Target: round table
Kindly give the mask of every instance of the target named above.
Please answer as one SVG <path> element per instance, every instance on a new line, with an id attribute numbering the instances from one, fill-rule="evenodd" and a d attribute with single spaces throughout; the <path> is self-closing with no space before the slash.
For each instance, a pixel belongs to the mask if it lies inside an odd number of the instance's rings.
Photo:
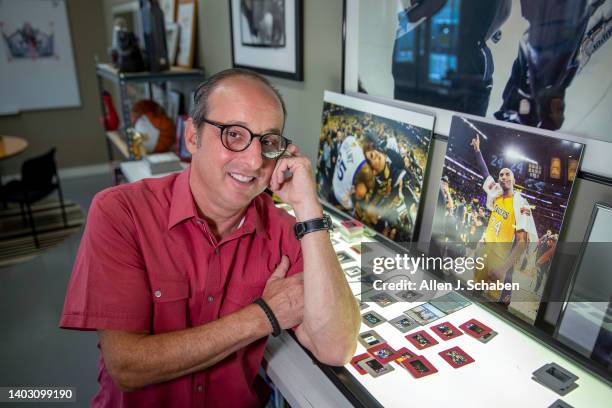
<path id="1" fill-rule="evenodd" d="M 0 160 L 8 158 L 16 155 L 24 151 L 28 146 L 28 142 L 24 138 L 12 136 L 0 136 Z"/>

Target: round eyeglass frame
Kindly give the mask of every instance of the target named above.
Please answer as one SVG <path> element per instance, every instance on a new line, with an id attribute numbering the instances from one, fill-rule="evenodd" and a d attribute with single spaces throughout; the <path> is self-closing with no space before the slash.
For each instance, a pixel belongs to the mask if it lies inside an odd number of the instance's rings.
<path id="1" fill-rule="evenodd" d="M 286 152 L 287 148 L 292 142 L 291 140 L 279 134 L 272 132 L 261 134 L 257 134 L 253 132 L 249 129 L 244 126 L 236 124 L 224 124 L 217 122 L 204 118 L 203 121 L 208 124 L 212 125 L 220 130 L 220 135 L 221 141 L 224 147 L 229 150 L 235 152 L 240 152 L 246 150 L 251 144 L 254 138 L 258 138 L 260 139 L 268 135 L 273 135 L 280 136 L 281 140 L 285 141 L 285 147 L 282 151 L 278 151 L 275 155 L 271 157 L 266 155 L 267 153 L 262 150 L 262 156 L 267 159 L 276 159 L 282 156 Z M 229 128 L 231 127 L 239 127 L 246 130 L 249 133 L 250 137 L 248 144 L 243 148 L 239 150 L 233 149 L 228 146 L 224 140 L 223 136 L 225 129 Z"/>

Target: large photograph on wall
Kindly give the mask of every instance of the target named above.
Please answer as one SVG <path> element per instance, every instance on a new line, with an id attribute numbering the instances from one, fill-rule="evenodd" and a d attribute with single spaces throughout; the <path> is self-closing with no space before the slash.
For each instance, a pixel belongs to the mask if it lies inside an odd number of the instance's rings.
<path id="1" fill-rule="evenodd" d="M 520 291 L 506 290 L 484 290 L 483 295 L 490 300 L 502 304 L 532 324 L 535 320 L 559 237 L 584 145 L 547 136 L 459 116 L 453 116 L 434 220 L 431 252 L 436 255 L 456 257 L 483 257 L 485 266 L 455 276 L 463 281 L 517 283 Z M 450 275 L 454 271 L 444 271 Z"/>
<path id="2" fill-rule="evenodd" d="M 319 197 L 344 212 L 370 226 L 388 238 L 400 242 L 412 241 L 423 187 L 424 176 L 428 159 L 434 121 L 432 116 L 385 105 L 357 98 L 325 91 L 316 175 Z"/>
<path id="3" fill-rule="evenodd" d="M 612 141 L 612 137 L 605 130 L 612 127 L 612 116 L 608 114 L 612 101 L 612 78 L 609 74 L 612 51 L 611 31 L 612 1 L 561 0 L 495 0 L 486 1 L 460 0 L 385 0 L 379 1 L 357 0 L 345 2 L 346 21 L 344 79 L 345 90 L 392 98 L 457 112 L 489 117 L 505 121 Z"/>

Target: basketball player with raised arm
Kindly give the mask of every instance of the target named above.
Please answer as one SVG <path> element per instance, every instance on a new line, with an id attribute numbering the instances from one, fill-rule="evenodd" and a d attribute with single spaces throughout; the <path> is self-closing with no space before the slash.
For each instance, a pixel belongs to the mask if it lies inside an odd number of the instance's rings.
<path id="1" fill-rule="evenodd" d="M 485 267 L 481 269 L 477 269 L 474 276 L 475 282 L 495 282 L 512 283 L 512 276 L 515 266 L 527 251 L 529 242 L 537 242 L 538 237 L 530 203 L 518 192 L 514 190 L 515 180 L 512 170 L 508 168 L 502 168 L 499 173 L 497 183 L 491 176 L 482 155 L 480 147 L 480 139 L 477 134 L 470 143 L 474 150 L 477 164 L 484 179 L 483 188 L 487 195 L 486 206 L 491 212 L 485 232 L 485 243 L 484 254 L 486 254 Z M 486 295 L 493 300 L 498 301 L 508 306 L 512 295 L 511 291 L 505 289 L 501 291 L 496 290 L 486 291 Z"/>

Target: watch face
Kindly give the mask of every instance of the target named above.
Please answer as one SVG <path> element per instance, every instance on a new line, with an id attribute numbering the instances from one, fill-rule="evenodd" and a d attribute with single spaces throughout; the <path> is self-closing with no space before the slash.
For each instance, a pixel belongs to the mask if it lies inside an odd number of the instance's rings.
<path id="1" fill-rule="evenodd" d="M 310 232 L 324 229 L 329 230 L 333 230 L 333 224 L 329 215 L 324 214 L 323 218 L 319 218 L 296 223 L 294 226 L 294 231 L 296 236 L 298 240 L 302 238 L 305 234 Z"/>

